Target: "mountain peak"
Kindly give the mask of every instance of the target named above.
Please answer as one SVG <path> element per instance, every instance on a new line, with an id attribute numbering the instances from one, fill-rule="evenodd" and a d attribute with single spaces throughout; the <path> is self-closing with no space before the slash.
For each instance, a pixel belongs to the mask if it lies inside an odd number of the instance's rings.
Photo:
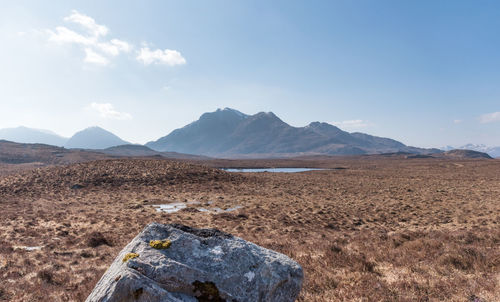
<path id="1" fill-rule="evenodd" d="M 268 125 L 273 125 L 290 126 L 282 120 L 272 112 L 260 112 L 256 114 L 251 116 L 247 119 L 246 120 L 250 125 L 250 123 L 254 124 L 257 123 L 261 126 Z"/>
<path id="2" fill-rule="evenodd" d="M 91 126 L 89 127 L 88 127 L 80 131 L 80 132 L 87 131 L 103 131 L 110 132 L 98 126 Z"/>
<path id="3" fill-rule="evenodd" d="M 279 119 L 279 117 L 278 117 L 272 112 L 260 112 L 254 115 L 256 117 L 266 118 Z"/>
<path id="4" fill-rule="evenodd" d="M 92 126 L 78 132 L 73 135 L 64 146 L 67 148 L 96 149 L 104 149 L 115 146 L 129 144 L 129 143 L 123 140 L 114 134 L 100 127 L 96 126 Z"/>
<path id="5" fill-rule="evenodd" d="M 248 115 L 241 112 L 235 109 L 227 107 L 223 108 L 224 109 L 219 108 L 216 110 L 216 114 L 218 112 L 231 113 L 239 116 L 244 118 L 248 117 Z"/>

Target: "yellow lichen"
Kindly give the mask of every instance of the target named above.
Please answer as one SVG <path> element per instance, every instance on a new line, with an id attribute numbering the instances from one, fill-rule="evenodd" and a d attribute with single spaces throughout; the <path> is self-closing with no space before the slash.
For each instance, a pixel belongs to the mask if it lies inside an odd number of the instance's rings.
<path id="1" fill-rule="evenodd" d="M 150 246 L 156 249 L 167 249 L 170 247 L 171 243 L 171 241 L 167 239 L 163 239 L 165 240 L 151 240 L 149 243 Z"/>
<path id="2" fill-rule="evenodd" d="M 139 257 L 139 254 L 135 253 L 127 253 L 123 259 L 122 260 L 123 262 L 127 262 L 129 260 L 134 258 Z"/>

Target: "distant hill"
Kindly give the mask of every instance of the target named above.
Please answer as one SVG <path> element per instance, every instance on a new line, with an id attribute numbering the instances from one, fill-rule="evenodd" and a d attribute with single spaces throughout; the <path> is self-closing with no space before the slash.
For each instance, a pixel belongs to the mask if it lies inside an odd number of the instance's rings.
<path id="1" fill-rule="evenodd" d="M 159 156 L 167 158 L 178 159 L 188 159 L 197 160 L 208 159 L 208 157 L 196 155 L 192 155 L 179 153 L 175 152 L 159 152 L 151 149 L 145 146 L 139 145 L 134 145 L 131 144 L 127 145 L 116 146 L 101 150 L 95 150 L 108 155 L 124 157 L 142 157 Z"/>
<path id="2" fill-rule="evenodd" d="M 483 144 L 467 144 L 462 146 L 456 147 L 448 146 L 441 148 L 442 150 L 447 151 L 455 149 L 459 149 L 472 150 L 481 152 L 489 154 L 492 157 L 497 158 L 495 157 L 500 157 L 500 146 L 498 147 L 490 147 Z"/>
<path id="3" fill-rule="evenodd" d="M 254 115 L 247 115 L 233 109 L 225 108 L 225 109 L 203 114 L 198 120 L 182 128 L 176 130 L 156 141 L 147 143 L 146 146 L 158 151 L 170 151 L 193 154 L 228 157 L 246 155 L 262 156 L 281 155 L 291 156 L 313 154 L 348 155 L 356 155 L 395 152 L 405 152 L 417 154 L 424 154 L 442 151 L 435 149 L 426 149 L 410 147 L 394 140 L 361 133 L 349 133 L 327 123 L 314 122 L 305 127 L 293 127 L 284 122 L 272 112 L 261 112 Z"/>
<path id="4" fill-rule="evenodd" d="M 14 142 L 23 143 L 37 143 L 58 146 L 64 146 L 68 139 L 64 137 L 58 135 L 48 130 L 36 129 L 20 126 L 21 127 L 0 129 L 0 139 Z"/>
<path id="5" fill-rule="evenodd" d="M 116 156 L 128 156 L 132 157 L 137 156 L 141 157 L 146 156 L 155 156 L 161 154 L 161 152 L 156 151 L 149 148 L 145 146 L 128 144 L 129 145 L 123 145 L 110 147 L 105 149 L 99 150 L 97 151 L 106 154 Z"/>
<path id="6" fill-rule="evenodd" d="M 70 150 L 60 147 L 42 144 L 26 144 L 18 143 L 2 140 L 0 140 L 0 163 L 9 164 L 41 163 L 46 165 L 53 164 L 67 164 L 87 161 L 105 159 L 110 157 L 101 153 L 84 150 Z"/>
<path id="7" fill-rule="evenodd" d="M 36 163 L 44 165 L 52 165 L 69 164 L 97 160 L 111 159 L 121 157 L 144 157 L 157 156 L 167 159 L 202 160 L 209 159 L 208 157 L 170 152 L 159 152 L 152 150 L 147 147 L 139 145 L 123 145 L 100 150 L 72 149 L 67 149 L 60 147 L 42 144 L 26 144 L 0 140 L 0 164 L 21 164 Z"/>
<path id="8" fill-rule="evenodd" d="M 492 157 L 486 153 L 472 150 L 456 149 L 452 150 L 450 150 L 440 154 L 443 157 L 451 158 L 456 159 L 460 158 L 475 159 L 492 159 Z"/>
<path id="9" fill-rule="evenodd" d="M 92 149 L 105 149 L 110 147 L 129 144 L 129 143 L 123 140 L 114 134 L 99 127 L 91 127 L 76 133 L 68 140 L 64 146 L 67 148 Z"/>

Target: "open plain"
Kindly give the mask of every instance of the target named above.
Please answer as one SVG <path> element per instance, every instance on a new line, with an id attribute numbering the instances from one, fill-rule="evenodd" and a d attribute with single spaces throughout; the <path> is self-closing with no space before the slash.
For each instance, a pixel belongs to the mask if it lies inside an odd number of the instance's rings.
<path id="1" fill-rule="evenodd" d="M 305 281 L 299 301 L 500 301 L 500 160 L 464 160 L 365 156 L 361 157 L 314 158 L 295 160 L 248 160 L 244 161 L 216 160 L 193 163 L 158 159 L 114 159 L 39 168 L 22 165 L 20 172 L 15 170 L 16 165 L 4 165 L 5 171 L 0 174 L 0 300 L 15 301 L 83 301 L 120 250 L 149 222 L 178 223 L 201 228 L 217 228 L 287 255 L 300 263 L 305 271 Z M 229 173 L 212 167 L 266 167 L 270 166 L 332 168 L 327 170 L 296 173 Z M 171 213 L 157 211 L 156 205 L 181 202 L 185 205 L 180 211 Z"/>

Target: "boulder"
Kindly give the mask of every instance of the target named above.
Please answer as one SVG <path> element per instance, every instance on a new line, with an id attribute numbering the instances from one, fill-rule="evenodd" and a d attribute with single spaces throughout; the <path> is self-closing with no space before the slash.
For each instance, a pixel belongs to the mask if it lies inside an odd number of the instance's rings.
<path id="1" fill-rule="evenodd" d="M 178 302 L 197 301 L 294 301 L 300 292 L 304 273 L 300 265 L 285 255 L 264 248 L 227 233 L 214 229 L 199 229 L 177 224 L 164 225 L 156 223 L 150 224 L 123 249 L 102 277 L 86 301 L 90 302 L 123 301 L 174 301 Z"/>

